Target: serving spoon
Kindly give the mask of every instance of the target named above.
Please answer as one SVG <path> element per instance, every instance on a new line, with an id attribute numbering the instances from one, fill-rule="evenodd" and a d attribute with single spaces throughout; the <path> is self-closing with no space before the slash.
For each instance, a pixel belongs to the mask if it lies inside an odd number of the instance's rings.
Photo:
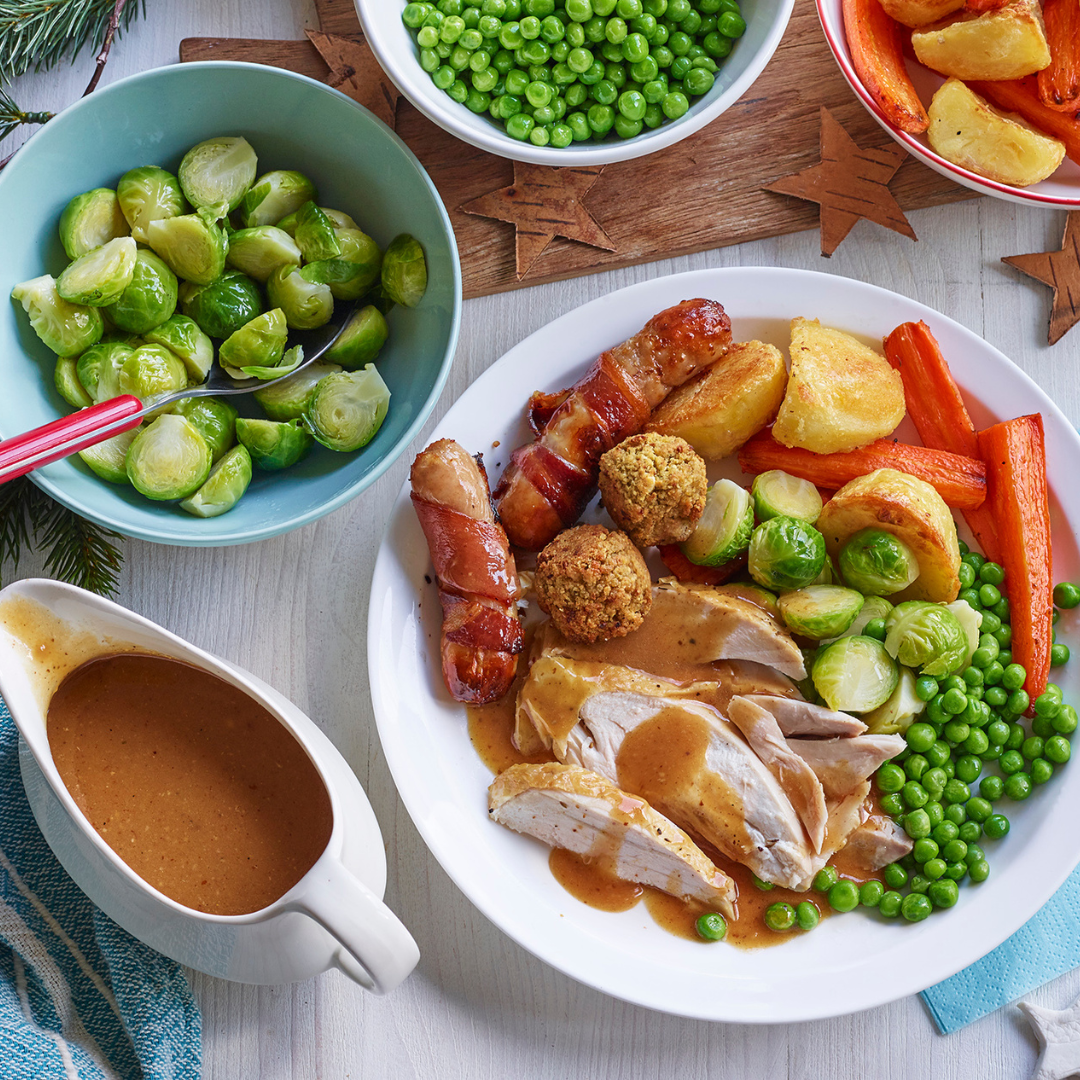
<path id="1" fill-rule="evenodd" d="M 32 430 L 0 442 L 0 485 L 45 465 L 68 456 L 138 426 L 147 414 L 184 398 L 204 396 L 227 396 L 247 393 L 270 386 L 295 375 L 323 355 L 343 333 L 358 307 L 357 302 L 337 302 L 331 321 L 316 329 L 292 331 L 286 347 L 303 346 L 304 360 L 300 365 L 277 379 L 263 380 L 252 378 L 238 379 L 227 374 L 216 355 L 206 381 L 196 386 L 143 401 L 133 395 L 122 395 L 80 410 Z"/>

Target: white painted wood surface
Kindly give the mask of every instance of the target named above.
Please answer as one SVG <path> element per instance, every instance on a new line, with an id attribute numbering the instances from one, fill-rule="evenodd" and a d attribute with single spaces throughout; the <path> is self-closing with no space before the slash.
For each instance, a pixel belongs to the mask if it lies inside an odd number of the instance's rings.
<path id="1" fill-rule="evenodd" d="M 383 1080 L 652 1080 L 663 1076 L 685 1080 L 864 1080 L 1025 1078 L 1033 1071 L 1037 1046 L 1020 1012 L 1012 1005 L 950 1037 L 939 1036 L 917 997 L 834 1021 L 771 1027 L 712 1024 L 669 1017 L 610 999 L 553 971 L 505 937 L 470 906 L 427 851 L 400 802 L 380 750 L 366 688 L 367 589 L 385 514 L 407 474 L 410 452 L 361 498 L 313 526 L 255 545 L 218 549 L 185 549 L 129 541 L 120 602 L 259 675 L 298 702 L 334 740 L 364 783 L 384 832 L 390 868 L 387 901 L 413 931 L 423 951 L 418 971 L 388 999 L 370 997 L 335 972 L 298 986 L 255 988 L 192 976 L 203 1013 L 205 1080 L 324 1080 L 365 1077 Z M 1001 256 L 1058 247 L 1065 215 L 985 199 L 911 214 L 918 244 L 861 221 L 831 260 L 821 258 L 816 231 L 466 302 L 456 365 L 425 434 L 476 376 L 525 335 L 583 302 L 647 278 L 710 266 L 775 265 L 806 268 L 865 280 L 920 300 L 970 327 L 1014 360 L 1050 393 L 1074 422 L 1080 419 L 1080 328 L 1052 349 L 1045 346 L 1050 293 L 999 262 Z M 301 37 L 303 27 L 315 25 L 314 12 L 304 0 L 149 0 L 147 17 L 116 45 L 104 81 L 177 60 L 177 43 L 185 36 Z M 19 79 L 12 90 L 23 108 L 60 108 L 82 92 L 93 66 L 86 53 L 73 69 Z M 1027 996 L 1038 1005 L 1062 1009 L 1080 994 L 1080 970 Z"/>

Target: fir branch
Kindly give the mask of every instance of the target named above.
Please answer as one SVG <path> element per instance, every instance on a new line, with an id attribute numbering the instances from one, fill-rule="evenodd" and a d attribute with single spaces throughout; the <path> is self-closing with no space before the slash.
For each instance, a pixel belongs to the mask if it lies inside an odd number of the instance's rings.
<path id="1" fill-rule="evenodd" d="M 47 112 L 25 112 L 18 107 L 3 87 L 0 87 L 0 141 L 4 140 L 19 127 L 26 124 L 43 124 L 52 118 L 54 114 Z"/>
<path id="2" fill-rule="evenodd" d="M 118 31 L 119 25 L 127 0 L 115 0 L 113 11 L 110 16 L 101 48 L 96 59 L 95 71 L 83 94 L 84 98 L 96 89 L 104 70 L 113 41 Z"/>

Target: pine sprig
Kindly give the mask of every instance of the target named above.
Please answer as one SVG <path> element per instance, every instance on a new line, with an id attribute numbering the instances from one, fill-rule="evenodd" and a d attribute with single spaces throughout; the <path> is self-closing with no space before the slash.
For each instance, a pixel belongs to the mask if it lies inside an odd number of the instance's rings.
<path id="1" fill-rule="evenodd" d="M 43 124 L 52 118 L 54 114 L 47 112 L 25 112 L 18 107 L 3 87 L 0 87 L 0 141 L 4 140 L 19 127 L 26 124 Z"/>
<path id="2" fill-rule="evenodd" d="M 24 476 L 0 486 L 0 564 L 9 563 L 16 569 L 23 551 L 32 545 L 45 556 L 44 569 L 48 575 L 105 596 L 115 595 L 123 560 L 122 551 L 112 542 L 121 538 L 119 534 L 86 520 L 53 500 Z"/>

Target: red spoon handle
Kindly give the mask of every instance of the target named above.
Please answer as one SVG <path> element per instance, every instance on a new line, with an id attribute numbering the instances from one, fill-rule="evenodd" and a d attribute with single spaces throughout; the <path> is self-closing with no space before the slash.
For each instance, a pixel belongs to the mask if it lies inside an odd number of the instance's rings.
<path id="1" fill-rule="evenodd" d="M 33 430 L 0 442 L 0 483 L 6 482 L 41 466 L 67 456 L 112 436 L 136 427 L 141 419 L 143 404 L 136 396 L 124 395 L 81 410 Z M 120 423 L 126 419 L 130 419 L 129 423 Z"/>

